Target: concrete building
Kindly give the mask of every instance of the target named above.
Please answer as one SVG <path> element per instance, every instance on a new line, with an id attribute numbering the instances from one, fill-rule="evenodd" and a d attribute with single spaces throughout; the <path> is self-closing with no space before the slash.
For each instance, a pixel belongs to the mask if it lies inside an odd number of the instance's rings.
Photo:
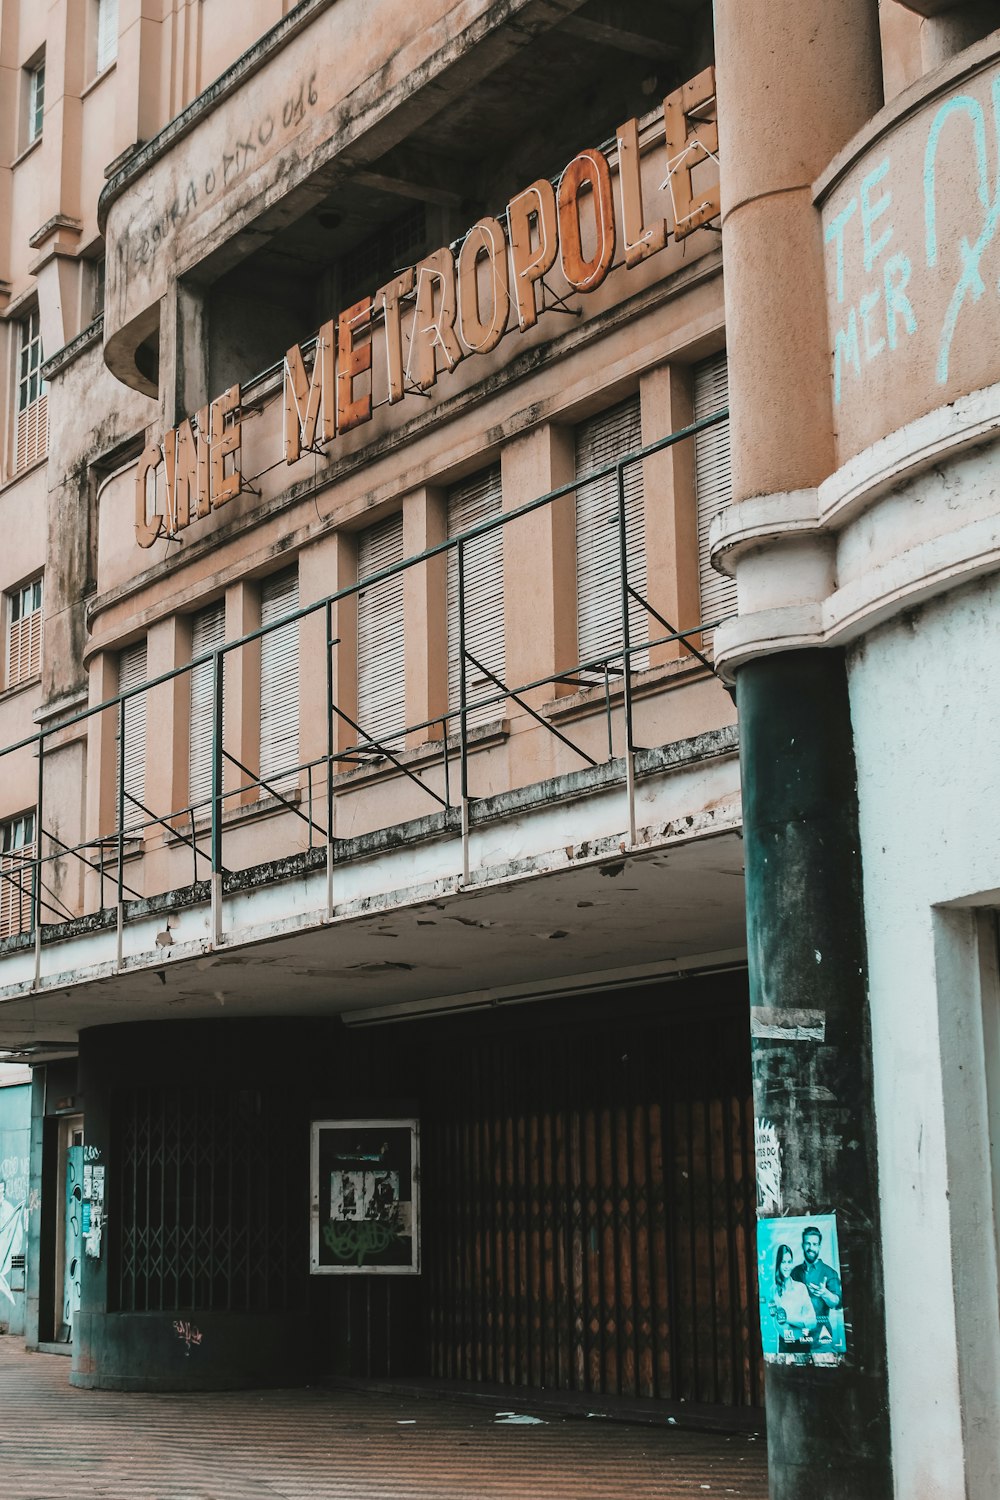
<path id="1" fill-rule="evenodd" d="M 28 1218 L 27 1341 L 72 1346 L 74 1383 L 140 1389 L 292 1382 L 318 1375 L 525 1388 L 594 1406 L 746 1422 L 767 1407 L 772 1496 L 986 1500 L 999 1484 L 997 893 L 993 688 L 972 653 L 997 625 L 996 343 L 1000 237 L 1000 41 L 992 6 L 920 0 L 679 0 L 617 8 L 595 0 L 254 3 L 57 0 L 44 14 L 20 0 L 0 15 L 4 478 L 0 1043 L 34 1065 L 32 1145 L 39 1198 Z M 79 1172 L 79 1240 L 69 1245 L 65 1203 Z"/>

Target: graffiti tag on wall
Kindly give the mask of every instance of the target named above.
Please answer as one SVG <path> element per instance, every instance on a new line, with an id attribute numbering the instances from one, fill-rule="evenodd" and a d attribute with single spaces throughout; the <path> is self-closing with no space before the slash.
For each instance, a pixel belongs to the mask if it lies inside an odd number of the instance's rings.
<path id="1" fill-rule="evenodd" d="M 838 186 L 824 209 L 834 403 L 839 407 L 864 400 L 872 379 L 902 378 L 918 359 L 931 367 L 935 384 L 942 390 L 962 375 L 957 365 L 981 335 L 985 318 L 995 325 L 1000 312 L 1000 71 L 973 77 L 961 91 L 930 103 L 915 120 L 903 120 L 881 149 L 873 149 L 846 182 Z"/>

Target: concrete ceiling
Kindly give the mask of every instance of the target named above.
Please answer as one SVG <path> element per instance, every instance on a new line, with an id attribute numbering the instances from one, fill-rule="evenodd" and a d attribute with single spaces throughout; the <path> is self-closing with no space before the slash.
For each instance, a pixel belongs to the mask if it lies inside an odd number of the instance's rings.
<path id="1" fill-rule="evenodd" d="M 292 936 L 174 961 L 165 947 L 163 966 L 0 1001 L 0 1048 L 14 1051 L 40 1044 L 37 1056 L 54 1056 L 73 1049 L 80 1029 L 97 1024 L 177 1018 L 346 1015 L 437 1003 L 482 1003 L 609 982 L 621 975 L 738 961 L 745 944 L 742 838 L 731 832 L 666 849 L 587 865 L 401 909 L 314 927 Z"/>

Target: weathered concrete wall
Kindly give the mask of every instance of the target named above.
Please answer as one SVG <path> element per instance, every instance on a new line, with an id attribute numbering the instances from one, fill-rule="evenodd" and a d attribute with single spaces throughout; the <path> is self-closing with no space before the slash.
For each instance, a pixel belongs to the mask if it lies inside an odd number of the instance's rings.
<path id="1" fill-rule="evenodd" d="M 1000 166 L 1000 36 L 996 33 L 922 80 L 884 110 L 821 179 L 837 454 L 840 464 L 888 432 L 962 394 L 984 386 L 996 378 L 995 330 L 1000 313 L 997 286 L 1000 269 L 1000 211 L 995 194 Z"/>
<path id="2" fill-rule="evenodd" d="M 983 646 L 995 636 L 1000 584 L 995 573 L 873 632 L 855 649 L 848 669 L 857 758 L 868 941 L 875 1095 L 878 1118 L 886 1309 L 897 1495 L 903 1500 L 989 1500 L 1000 1488 L 1000 1435 L 995 1394 L 1000 1378 L 1000 1332 L 997 1327 L 997 1137 L 991 1138 L 989 1086 L 997 1086 L 995 933 L 978 934 L 972 908 L 998 903 L 1000 855 L 992 812 L 1000 803 L 1000 763 L 993 751 L 1000 723 L 1000 692 L 995 673 L 983 671 Z"/>

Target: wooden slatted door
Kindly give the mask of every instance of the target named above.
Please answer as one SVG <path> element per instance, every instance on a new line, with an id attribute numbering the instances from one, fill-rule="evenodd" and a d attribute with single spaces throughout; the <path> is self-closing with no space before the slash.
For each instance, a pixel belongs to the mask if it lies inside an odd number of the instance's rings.
<path id="1" fill-rule="evenodd" d="M 605 1396 L 651 1398 L 733 1407 L 763 1404 L 754 1271 L 755 1193 L 750 1082 L 744 1015 L 721 1024 L 648 1024 L 485 1040 L 449 1059 L 453 1109 L 427 1121 L 423 1143 L 424 1248 L 430 1373 L 440 1379 L 493 1382 Z"/>
<path id="2" fill-rule="evenodd" d="M 701 620 L 715 621 L 737 612 L 736 581 L 716 571 L 710 562 L 709 531 L 715 516 L 731 502 L 730 426 L 728 419 L 695 436 L 695 475 L 697 510 Z M 722 352 L 694 367 L 694 418 L 701 421 L 728 404 L 728 370 L 726 354 Z M 703 638 L 711 644 L 711 632 Z"/>

